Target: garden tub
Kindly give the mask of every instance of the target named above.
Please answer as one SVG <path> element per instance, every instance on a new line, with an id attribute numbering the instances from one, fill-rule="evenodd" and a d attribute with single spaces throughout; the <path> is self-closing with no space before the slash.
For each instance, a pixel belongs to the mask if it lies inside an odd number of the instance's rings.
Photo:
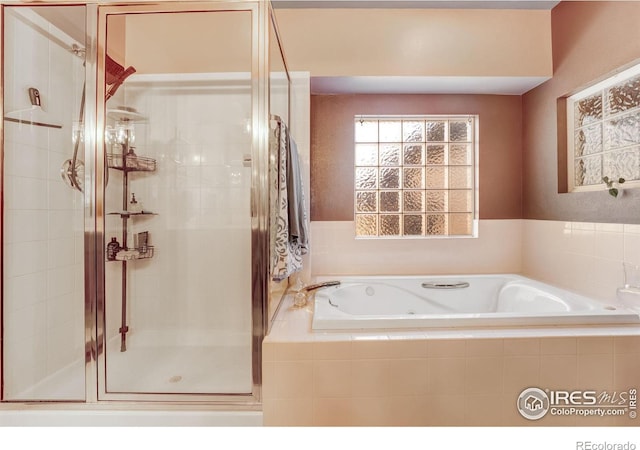
<path id="1" fill-rule="evenodd" d="M 317 289 L 314 296 L 312 328 L 316 330 L 336 330 L 479 327 L 563 326 L 570 325 L 640 324 L 640 317 L 637 311 L 587 297 L 518 275 L 393 276 L 318 278 L 320 284 L 335 281 L 340 284 Z"/>

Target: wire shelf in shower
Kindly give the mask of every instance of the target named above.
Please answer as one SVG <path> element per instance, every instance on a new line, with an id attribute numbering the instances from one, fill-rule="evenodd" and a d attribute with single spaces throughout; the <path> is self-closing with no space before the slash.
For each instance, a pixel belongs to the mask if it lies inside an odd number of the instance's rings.
<path id="1" fill-rule="evenodd" d="M 147 121 L 147 118 L 138 112 L 135 108 L 123 106 L 118 107 L 113 109 L 107 109 L 107 117 L 114 120 L 124 122 L 142 123 Z"/>
<path id="2" fill-rule="evenodd" d="M 117 211 L 115 212 L 110 212 L 106 214 L 109 215 L 118 215 L 123 218 L 125 217 L 138 216 L 152 216 L 157 215 L 159 214 L 148 211 L 135 212 L 127 211 Z"/>
<path id="3" fill-rule="evenodd" d="M 106 260 L 109 262 L 113 262 L 130 261 L 144 259 L 151 259 L 154 255 L 154 246 L 146 245 L 148 246 L 143 247 L 124 249 L 122 249 L 116 253 L 115 259 L 109 260 L 111 259 Z"/>
<path id="4" fill-rule="evenodd" d="M 108 167 L 119 170 L 152 172 L 156 170 L 156 160 L 152 158 L 139 156 L 134 154 L 124 154 L 107 153 Z"/>

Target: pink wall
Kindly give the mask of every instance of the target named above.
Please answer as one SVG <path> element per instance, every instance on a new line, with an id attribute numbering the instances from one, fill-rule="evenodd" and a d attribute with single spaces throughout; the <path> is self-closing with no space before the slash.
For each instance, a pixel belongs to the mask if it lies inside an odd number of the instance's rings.
<path id="1" fill-rule="evenodd" d="M 126 64 L 126 21 L 127 19 L 125 15 L 110 15 L 107 19 L 108 34 L 107 43 L 107 54 L 113 59 L 122 65 Z"/>
<path id="2" fill-rule="evenodd" d="M 313 95 L 311 104 L 311 221 L 353 221 L 354 159 L 354 116 L 361 114 L 479 114 L 480 219 L 513 219 L 522 217 L 522 200 L 521 193 L 522 175 L 521 140 L 522 129 L 521 96 L 474 95 L 337 95 L 333 96 Z"/>
<path id="3" fill-rule="evenodd" d="M 558 136 L 557 105 L 558 98 L 565 96 L 582 87 L 605 77 L 621 67 L 637 61 L 640 57 L 640 28 L 637 21 L 640 16 L 640 2 L 609 1 L 605 2 L 578 2 L 570 1 L 561 3 L 552 10 L 552 27 L 554 74 L 552 79 L 525 94 L 523 98 L 523 189 L 524 217 L 532 219 L 564 220 L 594 222 L 611 222 L 640 223 L 640 190 L 626 190 L 622 198 L 615 200 L 605 191 L 574 193 L 559 193 L 559 177 L 561 188 L 566 163 L 558 162 L 559 142 Z M 560 157 L 564 160 L 564 149 L 560 144 Z"/>
<path id="4" fill-rule="evenodd" d="M 551 36 L 549 24 L 550 12 L 545 10 L 483 9 L 378 9 L 374 7 L 351 9 L 347 8 L 325 9 L 275 9 L 279 27 L 284 43 L 290 70 L 297 71 L 308 71 L 314 76 L 505 76 L 546 77 L 551 76 Z"/>
<path id="5" fill-rule="evenodd" d="M 126 16 L 126 65 L 135 66 L 138 74 L 151 73 L 197 73 L 220 72 L 249 72 L 251 68 L 251 13 L 247 11 L 211 11 L 169 14 L 134 14 Z"/>

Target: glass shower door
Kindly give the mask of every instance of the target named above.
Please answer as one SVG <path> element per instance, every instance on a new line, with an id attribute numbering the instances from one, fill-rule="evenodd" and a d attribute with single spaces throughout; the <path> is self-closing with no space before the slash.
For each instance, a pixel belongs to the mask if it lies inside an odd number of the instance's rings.
<path id="1" fill-rule="evenodd" d="M 3 6 L 4 73 L 3 168 L 1 176 L 3 201 L 2 220 L 2 373 L 2 401 L 81 401 L 85 399 L 84 245 L 84 196 L 82 192 L 84 150 L 82 131 L 83 88 L 85 77 L 85 6 L 48 7 L 44 6 L 20 7 Z"/>
<path id="2" fill-rule="evenodd" d="M 104 322 L 105 348 L 103 364 L 104 399 L 127 398 L 138 395 L 192 399 L 195 394 L 247 394 L 253 393 L 251 212 L 253 95 L 252 90 L 252 12 L 235 5 L 233 10 L 168 13 L 106 14 L 105 92 L 109 95 L 105 112 L 105 146 L 108 174 L 105 192 L 105 289 Z"/>
<path id="3" fill-rule="evenodd" d="M 254 405 L 260 402 L 261 352 L 268 302 L 268 186 L 269 47 L 267 43 L 269 5 L 260 1 L 234 2 L 167 2 L 130 6 L 2 5 L 3 124 L 0 172 L 2 272 L 0 321 L 2 333 L 0 402 L 133 400 L 218 402 Z M 288 117 L 274 102 L 272 113 Z"/>

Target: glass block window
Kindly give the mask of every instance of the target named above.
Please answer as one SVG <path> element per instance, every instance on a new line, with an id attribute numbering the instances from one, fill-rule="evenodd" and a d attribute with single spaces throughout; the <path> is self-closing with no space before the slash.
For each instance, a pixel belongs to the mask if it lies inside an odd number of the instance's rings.
<path id="1" fill-rule="evenodd" d="M 477 116 L 356 116 L 355 121 L 355 218 L 356 238 L 400 238 L 466 236 L 476 236 L 476 136 Z"/>
<path id="2" fill-rule="evenodd" d="M 568 178 L 570 191 L 582 191 L 607 189 L 602 179 L 606 176 L 611 179 L 625 178 L 624 188 L 640 185 L 640 64 L 570 96 L 567 100 L 568 161 Z"/>

